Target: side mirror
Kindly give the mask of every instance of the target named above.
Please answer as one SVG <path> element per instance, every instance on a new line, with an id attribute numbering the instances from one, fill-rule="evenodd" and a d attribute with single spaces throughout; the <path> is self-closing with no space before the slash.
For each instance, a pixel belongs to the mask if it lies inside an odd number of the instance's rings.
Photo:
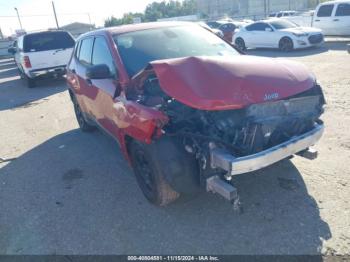
<path id="1" fill-rule="evenodd" d="M 274 31 L 270 28 L 268 27 L 264 29 L 266 30 L 265 31 L 267 32 L 271 32 Z"/>
<path id="2" fill-rule="evenodd" d="M 106 64 L 102 64 L 98 65 L 95 65 L 88 68 L 87 67 L 86 76 L 89 79 L 108 79 L 112 78 L 112 75 L 109 68 Z"/>
<path id="3" fill-rule="evenodd" d="M 12 54 L 13 56 L 16 52 L 16 48 L 12 47 L 8 48 L 8 53 Z"/>

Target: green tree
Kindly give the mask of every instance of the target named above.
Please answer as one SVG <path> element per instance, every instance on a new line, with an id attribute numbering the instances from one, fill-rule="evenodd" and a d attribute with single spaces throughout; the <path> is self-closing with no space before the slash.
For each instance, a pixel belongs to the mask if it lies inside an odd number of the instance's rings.
<path id="1" fill-rule="evenodd" d="M 107 27 L 117 26 L 125 24 L 132 24 L 134 18 L 139 17 L 140 17 L 142 21 L 144 16 L 142 13 L 125 13 L 122 18 L 117 18 L 113 16 L 112 16 L 106 19 L 104 23 L 104 26 Z"/>
<path id="2" fill-rule="evenodd" d="M 115 18 L 114 16 L 110 17 L 105 20 L 105 27 L 118 26 L 118 25 L 127 24 L 133 23 L 133 18 L 137 17 L 141 17 L 142 21 L 156 21 L 161 18 L 168 18 L 180 16 L 192 15 L 197 13 L 197 9 L 196 0 L 185 0 L 181 1 L 177 0 L 169 0 L 171 1 L 153 2 L 148 5 L 143 13 L 128 13 L 124 14 L 122 18 Z"/>

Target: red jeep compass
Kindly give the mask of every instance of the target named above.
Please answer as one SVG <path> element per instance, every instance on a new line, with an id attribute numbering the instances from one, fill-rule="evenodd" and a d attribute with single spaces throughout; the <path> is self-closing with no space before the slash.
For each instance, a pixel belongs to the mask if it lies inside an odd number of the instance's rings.
<path id="1" fill-rule="evenodd" d="M 166 22 L 131 25 L 99 30 L 85 34 L 78 39 L 67 69 L 67 80 L 78 123 L 83 131 L 90 131 L 98 127 L 104 130 L 118 141 L 123 153 L 132 166 L 141 190 L 149 201 L 157 205 L 167 205 L 181 195 L 191 193 L 202 186 L 208 191 L 218 193 L 235 204 L 239 204 L 237 191 L 230 181 L 233 176 L 260 169 L 296 154 L 313 160 L 318 153 L 310 148 L 322 137 L 324 126 L 320 119 L 325 101 L 322 91 L 314 76 L 300 63 L 279 59 L 264 58 L 242 55 L 235 48 L 207 30 L 193 23 Z"/>

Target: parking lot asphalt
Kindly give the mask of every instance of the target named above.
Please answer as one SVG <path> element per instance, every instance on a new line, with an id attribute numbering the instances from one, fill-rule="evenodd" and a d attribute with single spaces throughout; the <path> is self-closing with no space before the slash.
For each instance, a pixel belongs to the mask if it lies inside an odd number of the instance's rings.
<path id="1" fill-rule="evenodd" d="M 327 110 L 323 118 L 327 127 L 324 137 L 316 147 L 320 155 L 317 160 L 310 161 L 297 157 L 282 162 L 260 171 L 235 177 L 234 182 L 239 191 L 244 209 L 242 214 L 236 213 L 230 205 L 218 196 L 203 192 L 193 199 L 188 199 L 164 208 L 154 207 L 145 200 L 127 163 L 123 158 L 114 140 L 98 132 L 86 134 L 79 131 L 64 80 L 47 80 L 40 82 L 36 88 L 28 89 L 20 79 L 12 59 L 0 60 L 0 156 L 4 161 L 0 165 L 0 254 L 214 254 L 350 254 L 350 132 L 350 56 L 346 51 L 345 43 L 332 43 L 320 48 L 284 53 L 268 50 L 247 51 L 250 55 L 277 57 L 285 57 L 305 63 L 316 75 L 324 89 L 328 103 Z"/>

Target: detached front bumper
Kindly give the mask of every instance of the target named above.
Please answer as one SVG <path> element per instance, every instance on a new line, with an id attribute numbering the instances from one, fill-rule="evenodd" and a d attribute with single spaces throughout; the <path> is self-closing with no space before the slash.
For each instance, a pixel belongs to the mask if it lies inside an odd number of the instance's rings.
<path id="1" fill-rule="evenodd" d="M 317 124 L 312 130 L 302 135 L 294 137 L 291 139 L 283 143 L 258 153 L 252 155 L 236 158 L 223 149 L 215 148 L 211 150 L 211 164 L 212 168 L 219 168 L 228 172 L 227 176 L 242 174 L 258 170 L 273 164 L 307 149 L 315 144 L 322 137 L 324 130 L 324 124 Z"/>

